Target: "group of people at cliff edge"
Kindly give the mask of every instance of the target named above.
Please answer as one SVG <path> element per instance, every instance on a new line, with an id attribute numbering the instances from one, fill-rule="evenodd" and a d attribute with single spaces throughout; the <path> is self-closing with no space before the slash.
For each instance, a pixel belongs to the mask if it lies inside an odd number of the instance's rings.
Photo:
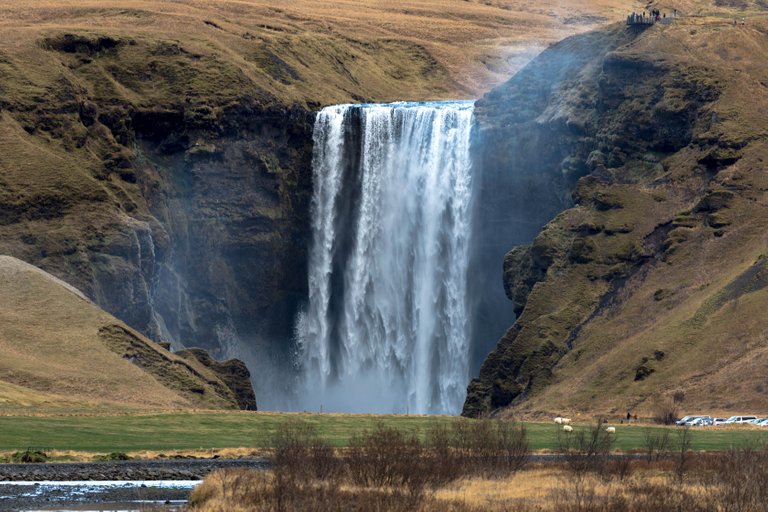
<path id="1" fill-rule="evenodd" d="M 666 19 L 666 13 L 662 13 L 657 9 L 653 9 L 648 14 L 644 11 L 640 14 L 633 12 L 627 17 L 627 25 L 650 25 Z M 674 15 L 676 18 L 677 14 L 677 10 L 675 10 Z"/>

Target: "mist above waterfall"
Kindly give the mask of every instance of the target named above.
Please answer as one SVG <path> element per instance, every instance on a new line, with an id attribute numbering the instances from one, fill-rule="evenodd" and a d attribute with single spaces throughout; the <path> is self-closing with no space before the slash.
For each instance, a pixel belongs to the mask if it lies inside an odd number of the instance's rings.
<path id="1" fill-rule="evenodd" d="M 297 322 L 301 382 L 300 403 L 304 409 L 371 412 L 455 413 L 461 409 L 468 379 L 469 342 L 471 327 L 468 315 L 467 276 L 471 220 L 472 182 L 469 148 L 474 106 L 469 102 L 442 102 L 438 103 L 399 103 L 388 105 L 347 105 L 328 107 L 318 114 L 314 131 L 312 233 L 309 266 L 309 303 Z"/>

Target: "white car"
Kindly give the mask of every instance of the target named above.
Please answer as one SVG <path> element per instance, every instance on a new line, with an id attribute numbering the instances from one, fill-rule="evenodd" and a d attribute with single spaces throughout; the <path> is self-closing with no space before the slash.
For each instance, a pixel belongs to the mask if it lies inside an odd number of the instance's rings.
<path id="1" fill-rule="evenodd" d="M 749 421 L 757 419 L 757 417 L 755 416 L 732 416 L 725 421 L 725 424 L 739 424 L 748 423 Z"/>
<path id="2" fill-rule="evenodd" d="M 686 426 L 709 426 L 713 425 L 713 419 L 709 416 L 703 416 L 696 418 L 685 423 Z"/>
<path id="3" fill-rule="evenodd" d="M 724 418 L 714 418 L 713 421 L 713 425 L 718 426 L 718 425 L 722 425 L 726 423 L 726 419 Z"/>
<path id="4" fill-rule="evenodd" d="M 687 425 L 692 421 L 697 419 L 706 417 L 707 416 L 699 415 L 689 415 L 685 416 L 681 419 L 677 421 L 676 422 L 677 425 Z"/>

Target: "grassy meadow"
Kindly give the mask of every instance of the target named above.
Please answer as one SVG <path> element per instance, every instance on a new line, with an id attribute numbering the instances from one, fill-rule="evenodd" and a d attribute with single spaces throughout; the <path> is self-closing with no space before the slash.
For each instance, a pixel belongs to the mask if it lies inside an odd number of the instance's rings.
<path id="1" fill-rule="evenodd" d="M 415 434 L 422 438 L 435 423 L 450 426 L 456 422 L 474 421 L 448 416 L 417 416 L 281 413 L 200 412 L 151 414 L 66 416 L 0 416 L 0 452 L 10 452 L 32 447 L 56 451 L 95 453 L 122 452 L 199 452 L 203 455 L 225 449 L 240 448 L 252 449 L 270 448 L 276 435 L 287 426 L 299 424 L 311 425 L 323 441 L 334 447 L 347 447 L 354 435 L 366 430 L 371 431 L 380 425 Z M 691 450 L 714 451 L 768 441 L 768 431 L 749 428 L 721 428 L 691 429 Z M 646 432 L 661 432 L 671 429 L 670 438 L 674 440 L 676 428 L 647 425 L 615 425 L 616 431 L 613 449 L 625 452 L 644 451 Z M 530 450 L 538 451 L 558 451 L 560 428 L 550 423 L 525 422 Z M 591 425 L 587 421 L 575 424 L 575 432 L 588 429 Z"/>

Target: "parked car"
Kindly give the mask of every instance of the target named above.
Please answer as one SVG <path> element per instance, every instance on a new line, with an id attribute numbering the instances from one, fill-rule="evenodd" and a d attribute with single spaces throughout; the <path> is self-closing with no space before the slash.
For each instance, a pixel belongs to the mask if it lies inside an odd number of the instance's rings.
<path id="1" fill-rule="evenodd" d="M 755 416 L 733 416 L 729 418 L 728 418 L 725 423 L 728 424 L 742 424 L 758 418 Z"/>
<path id="2" fill-rule="evenodd" d="M 761 421 L 758 422 L 757 425 L 763 427 L 768 427 L 768 418 L 766 418 Z"/>
<path id="3" fill-rule="evenodd" d="M 703 416 L 692 419 L 683 425 L 690 426 L 709 426 L 713 424 L 713 419 L 709 416 Z"/>
<path id="4" fill-rule="evenodd" d="M 759 417 L 755 419 L 747 422 L 754 425 L 757 425 L 762 422 L 766 420 L 768 420 L 768 418 L 763 417 Z"/>
<path id="5" fill-rule="evenodd" d="M 696 419 L 706 417 L 702 415 L 688 415 L 675 422 L 678 425 L 686 425 L 691 421 L 695 420 Z"/>
<path id="6" fill-rule="evenodd" d="M 714 418 L 713 421 L 713 425 L 718 426 L 718 425 L 722 425 L 726 423 L 726 419 L 724 418 Z"/>

